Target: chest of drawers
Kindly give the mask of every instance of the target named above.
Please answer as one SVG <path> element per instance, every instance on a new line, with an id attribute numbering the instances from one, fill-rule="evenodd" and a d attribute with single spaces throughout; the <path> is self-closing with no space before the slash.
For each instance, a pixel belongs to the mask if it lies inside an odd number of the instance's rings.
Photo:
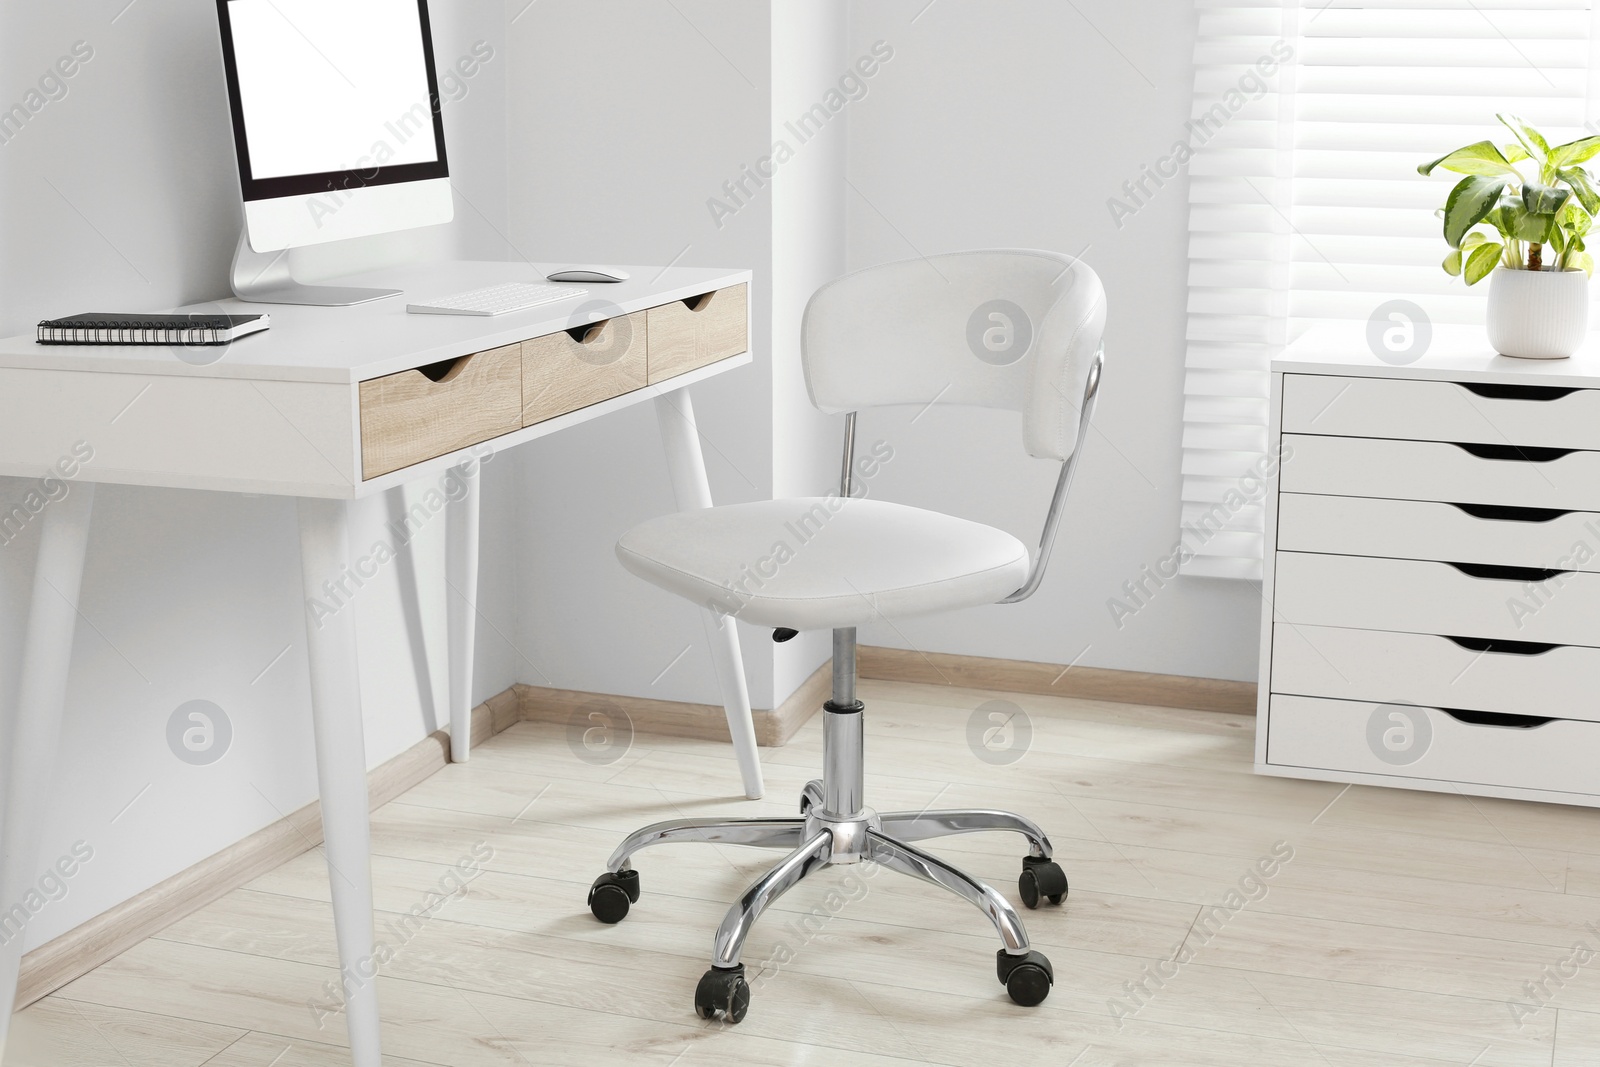
<path id="1" fill-rule="evenodd" d="M 1401 368 L 1384 364 L 1359 341 L 1341 346 L 1325 337 L 1294 348 L 1274 363 L 1269 444 L 1280 456 L 1267 504 L 1263 629 L 1256 767 L 1260 773 L 1600 806 L 1600 374 L 1585 354 L 1554 366 L 1495 357 L 1475 335 L 1462 332 L 1431 357 Z"/>

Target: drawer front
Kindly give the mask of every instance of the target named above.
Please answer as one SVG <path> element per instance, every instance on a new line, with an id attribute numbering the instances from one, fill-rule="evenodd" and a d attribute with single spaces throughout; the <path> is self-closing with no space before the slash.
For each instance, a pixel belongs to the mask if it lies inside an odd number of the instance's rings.
<path id="1" fill-rule="evenodd" d="M 363 477 L 369 479 L 512 432 L 522 427 L 521 345 L 510 345 L 441 364 L 362 382 L 359 389 Z"/>
<path id="2" fill-rule="evenodd" d="M 642 388 L 646 385 L 647 313 L 641 312 L 522 342 L 522 425 L 528 426 Z"/>
<path id="3" fill-rule="evenodd" d="M 1523 450 L 1524 458 L 1485 458 L 1457 445 L 1437 442 L 1287 434 L 1282 437 L 1289 450 L 1281 466 L 1280 488 L 1283 492 L 1425 500 L 1569 510 L 1600 510 L 1600 452 L 1576 451 L 1554 456 Z M 1481 449 L 1506 446 L 1472 446 Z"/>
<path id="4" fill-rule="evenodd" d="M 1380 702 L 1396 701 L 1411 704 L 1600 722 L 1600 648 L 1503 642 L 1485 652 L 1485 642 L 1459 642 L 1435 635 L 1278 624 L 1274 626 L 1270 681 L 1272 693 Z"/>
<path id="5" fill-rule="evenodd" d="M 1279 550 L 1507 565 L 1523 567 L 1600 572 L 1600 514 L 1391 499 L 1282 493 L 1278 499 L 1278 546 Z"/>
<path id="6" fill-rule="evenodd" d="M 1600 793 L 1600 761 L 1593 756 L 1600 747 L 1600 723 L 1553 719 L 1538 726 L 1472 725 L 1435 708 L 1275 695 L 1269 701 L 1267 760 L 1269 765 L 1398 776 L 1454 783 L 1527 788 L 1590 795 Z"/>
<path id="7" fill-rule="evenodd" d="M 1453 382 L 1288 374 L 1284 375 L 1282 419 L 1284 432 L 1580 449 L 1600 450 L 1600 390 L 1534 386 L 1469 386 Z"/>
<path id="8" fill-rule="evenodd" d="M 1275 617 L 1288 624 L 1330 626 L 1569 645 L 1600 646 L 1600 574 L 1564 573 L 1533 584 L 1525 577 L 1505 578 L 1472 576 L 1447 563 L 1289 552 L 1277 553 L 1273 605 Z"/>
<path id="9" fill-rule="evenodd" d="M 748 350 L 748 286 L 742 284 L 686 301 L 677 301 L 648 310 L 648 382 L 653 384 L 719 360 L 744 353 Z"/>

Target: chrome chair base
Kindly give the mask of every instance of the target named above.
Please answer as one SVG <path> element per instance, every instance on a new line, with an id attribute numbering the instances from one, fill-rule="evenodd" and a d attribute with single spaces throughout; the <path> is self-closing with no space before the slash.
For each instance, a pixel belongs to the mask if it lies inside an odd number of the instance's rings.
<path id="1" fill-rule="evenodd" d="M 1069 890 L 1065 874 L 1053 859 L 1050 841 L 1035 823 L 1019 815 L 991 809 L 879 813 L 858 804 L 849 814 L 839 811 L 838 798 L 860 798 L 860 703 L 844 708 L 830 701 L 825 729 L 825 759 L 831 779 L 811 781 L 803 790 L 799 818 L 683 819 L 658 823 L 634 832 L 616 850 L 589 893 L 590 910 L 604 923 L 619 923 L 639 896 L 639 878 L 630 861 L 639 850 L 666 843 L 695 842 L 735 844 L 788 851 L 786 856 L 732 905 L 715 934 L 712 965 L 696 989 L 696 1008 L 701 1017 L 740 1022 L 748 1008 L 750 993 L 740 958 L 743 945 L 755 922 L 776 900 L 802 880 L 827 866 L 872 863 L 941 886 L 982 910 L 998 933 L 1003 947 L 997 953 L 997 976 L 1015 1002 L 1032 1007 L 1046 999 L 1054 974 L 1047 957 L 1032 949 L 1016 909 L 994 889 L 912 843 L 957 834 L 987 831 L 1013 831 L 1025 837 L 1030 847 L 1018 885 L 1024 905 L 1033 909 L 1043 900 L 1059 904 Z"/>

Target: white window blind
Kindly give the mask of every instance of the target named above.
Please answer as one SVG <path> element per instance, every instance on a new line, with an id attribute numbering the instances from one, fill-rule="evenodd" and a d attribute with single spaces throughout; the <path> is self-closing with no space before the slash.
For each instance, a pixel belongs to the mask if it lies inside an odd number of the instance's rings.
<path id="1" fill-rule="evenodd" d="M 1485 137 L 1505 145 L 1514 137 L 1493 118 L 1498 111 L 1518 114 L 1560 142 L 1600 130 L 1594 2 L 1583 0 L 1199 0 L 1190 171 L 1189 281 L 1183 451 L 1183 542 L 1192 553 L 1184 574 L 1259 579 L 1263 546 L 1258 470 L 1265 459 L 1269 361 L 1274 351 L 1317 319 L 1367 319 L 1391 299 L 1411 300 L 1435 322 L 1481 322 L 1487 291 L 1449 278 L 1438 267 L 1447 250 L 1435 212 L 1458 176 L 1416 174 L 1416 165 Z"/>

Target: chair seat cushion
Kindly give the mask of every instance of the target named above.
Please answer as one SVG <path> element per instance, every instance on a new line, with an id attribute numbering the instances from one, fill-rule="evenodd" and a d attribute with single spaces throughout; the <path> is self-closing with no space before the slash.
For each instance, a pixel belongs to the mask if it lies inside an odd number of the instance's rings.
<path id="1" fill-rule="evenodd" d="M 712 609 L 756 625 L 802 629 L 827 629 L 997 602 L 1021 587 L 1029 571 L 1029 551 L 1012 535 L 975 522 L 889 502 L 817 497 L 755 502 L 666 515 L 641 524 L 624 535 L 617 545 L 617 556 L 628 570 L 656 585 Z"/>

